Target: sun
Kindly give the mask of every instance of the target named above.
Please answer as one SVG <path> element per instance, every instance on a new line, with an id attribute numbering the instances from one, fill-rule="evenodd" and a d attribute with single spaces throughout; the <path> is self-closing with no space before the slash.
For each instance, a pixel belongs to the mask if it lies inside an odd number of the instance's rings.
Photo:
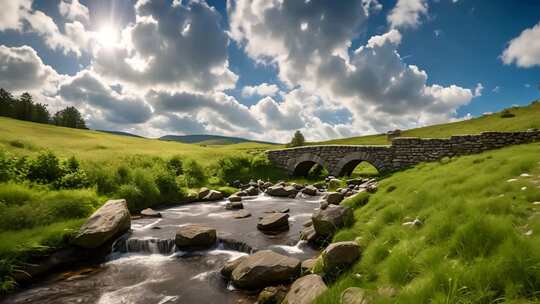
<path id="1" fill-rule="evenodd" d="M 103 47 L 109 48 L 114 46 L 118 43 L 119 39 L 119 32 L 117 28 L 110 24 L 106 24 L 102 26 L 101 26 L 96 34 L 96 39 L 99 44 Z"/>

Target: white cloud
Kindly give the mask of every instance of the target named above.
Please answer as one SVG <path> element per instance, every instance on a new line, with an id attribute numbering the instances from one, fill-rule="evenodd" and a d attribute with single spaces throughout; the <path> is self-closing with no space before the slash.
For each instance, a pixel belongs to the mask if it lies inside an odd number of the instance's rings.
<path id="1" fill-rule="evenodd" d="M 299 86 L 304 90 L 319 97 L 323 104 L 320 108 L 327 109 L 337 105 L 345 108 L 352 113 L 352 124 L 356 132 L 379 132 L 392 128 L 414 127 L 430 123 L 449 121 L 455 118 L 456 109 L 469 102 L 474 97 L 473 90 L 453 85 L 446 87 L 435 84 L 428 84 L 428 74 L 416 66 L 405 64 L 397 50 L 402 38 L 400 32 L 394 29 L 384 34 L 371 37 L 366 44 L 350 53 L 349 48 L 357 33 L 361 31 L 367 14 L 360 8 L 362 1 L 349 1 L 343 6 L 332 3 L 285 1 L 278 3 L 266 1 L 257 2 L 237 1 L 230 3 L 228 7 L 231 25 L 231 36 L 242 46 L 250 57 L 259 62 L 275 64 L 279 72 L 279 79 L 292 88 Z M 301 22 L 309 22 L 308 30 L 301 31 Z M 310 101 L 303 101 L 305 106 Z"/>
<path id="2" fill-rule="evenodd" d="M 25 91 L 37 91 L 50 86 L 55 82 L 59 81 L 61 77 L 52 67 L 44 64 L 34 49 L 28 46 L 14 47 L 8 47 L 0 44 L 0 87 L 10 91 L 19 93 Z"/>
<path id="3" fill-rule="evenodd" d="M 509 42 L 508 47 L 503 52 L 501 56 L 503 62 L 508 65 L 515 63 L 518 67 L 527 68 L 535 66 L 540 66 L 540 22 L 533 27 L 524 30 L 520 35 Z"/>
<path id="4" fill-rule="evenodd" d="M 421 22 L 420 18 L 424 15 L 427 15 L 428 7 L 427 0 L 398 0 L 397 4 L 392 10 L 387 17 L 388 22 L 392 28 L 404 28 L 409 27 L 414 28 L 418 26 Z"/>
<path id="5" fill-rule="evenodd" d="M 475 88 L 474 93 L 474 97 L 478 97 L 482 96 L 482 94 L 484 87 L 482 84 L 483 83 L 478 83 L 476 87 Z"/>
<path id="6" fill-rule="evenodd" d="M 245 86 L 242 90 L 242 96 L 246 97 L 255 96 L 253 95 L 264 96 L 274 96 L 279 92 L 279 88 L 276 84 L 271 84 L 263 83 L 256 86 Z"/>
<path id="7" fill-rule="evenodd" d="M 102 115 L 107 121 L 119 124 L 137 124 L 146 122 L 151 118 L 152 112 L 152 108 L 141 98 L 135 95 L 131 95 L 126 93 L 122 94 L 115 91 L 98 75 L 88 70 L 84 70 L 63 83 L 60 87 L 58 93 L 63 99 L 72 103 L 84 106 L 94 115 L 98 116 Z"/>
<path id="8" fill-rule="evenodd" d="M 0 0 L 0 32 L 9 29 L 13 29 L 20 30 L 22 27 L 22 15 L 31 8 L 32 0 Z"/>
<path id="9" fill-rule="evenodd" d="M 497 93 L 499 93 L 501 89 L 501 87 L 499 86 L 495 86 L 492 90 L 492 92 Z"/>
<path id="10" fill-rule="evenodd" d="M 61 0 L 59 4 L 59 10 L 62 16 L 69 20 L 74 21 L 79 21 L 83 23 L 88 23 L 90 19 L 89 12 L 88 8 L 84 5 L 79 2 L 79 0 Z"/>
<path id="11" fill-rule="evenodd" d="M 228 37 L 220 23 L 221 17 L 217 11 L 201 1 L 195 1 L 170 5 L 162 1 L 152 0 L 136 2 L 136 22 L 123 30 L 123 41 L 115 47 L 98 48 L 94 55 L 95 60 L 93 66 L 96 71 L 104 76 L 114 80 L 119 80 L 135 89 L 159 89 L 196 92 L 218 91 L 234 87 L 238 76 L 229 70 L 227 49 Z"/>

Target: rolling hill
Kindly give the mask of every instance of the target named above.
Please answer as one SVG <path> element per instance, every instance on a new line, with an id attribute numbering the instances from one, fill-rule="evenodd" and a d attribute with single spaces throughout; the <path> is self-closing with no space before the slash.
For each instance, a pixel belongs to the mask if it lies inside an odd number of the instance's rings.
<path id="1" fill-rule="evenodd" d="M 195 135 L 166 135 L 159 138 L 160 140 L 167 141 L 173 141 L 192 144 L 207 145 L 226 145 L 251 142 L 253 143 L 268 144 L 272 144 L 274 143 L 260 141 L 256 141 L 243 138 L 214 135 L 202 134 L 197 134 Z"/>

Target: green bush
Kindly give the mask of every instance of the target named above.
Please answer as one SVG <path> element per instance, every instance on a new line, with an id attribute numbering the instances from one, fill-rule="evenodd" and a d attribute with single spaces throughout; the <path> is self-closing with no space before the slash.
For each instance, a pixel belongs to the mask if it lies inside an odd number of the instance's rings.
<path id="1" fill-rule="evenodd" d="M 143 209 L 144 199 L 143 195 L 141 191 L 137 186 L 130 184 L 124 184 L 126 185 L 121 185 L 118 189 L 116 193 L 116 197 L 126 199 L 130 212 L 134 213 Z"/>
<path id="2" fill-rule="evenodd" d="M 80 169 L 80 165 L 79 161 L 74 157 L 76 156 L 72 156 L 64 162 L 64 166 L 66 171 L 72 173 L 77 171 Z"/>
<path id="3" fill-rule="evenodd" d="M 54 153 L 49 151 L 40 153 L 37 157 L 29 162 L 28 173 L 28 178 L 29 180 L 41 183 L 52 183 L 59 179 L 64 173 L 61 167 L 58 159 Z"/>
<path id="4" fill-rule="evenodd" d="M 219 159 L 216 166 L 216 175 L 222 182 L 226 183 L 230 183 L 236 180 L 245 180 L 250 178 L 253 176 L 250 176 L 252 163 L 248 157 L 242 156 L 233 156 Z M 259 162 L 256 162 L 257 165 L 263 165 Z"/>
<path id="5" fill-rule="evenodd" d="M 15 174 L 14 165 L 14 161 L 12 157 L 11 158 L 9 154 L 2 150 L 0 150 L 0 182 L 5 182 L 15 178 Z"/>
<path id="6" fill-rule="evenodd" d="M 91 184 L 96 185 L 98 193 L 103 195 L 108 194 L 114 193 L 117 189 L 117 181 L 114 172 L 110 167 L 106 166 L 100 166 L 97 165 L 93 166 L 89 166 L 87 169 L 87 173 Z"/>
<path id="7" fill-rule="evenodd" d="M 118 184 L 121 185 L 130 183 L 132 179 L 132 174 L 130 168 L 125 165 L 121 165 L 117 168 L 116 173 L 116 179 Z"/>
<path id="8" fill-rule="evenodd" d="M 176 177 L 172 171 L 164 170 L 159 170 L 156 174 L 155 179 L 155 183 L 160 193 L 160 202 L 165 203 L 169 203 L 178 202 L 185 195 L 182 190 L 179 186 L 176 181 Z"/>
<path id="9" fill-rule="evenodd" d="M 171 157 L 167 162 L 167 169 L 173 172 L 175 174 L 173 175 L 179 176 L 183 174 L 183 165 L 182 158 L 178 155 Z"/>
<path id="10" fill-rule="evenodd" d="M 184 181 L 185 181 L 187 187 L 195 187 L 204 185 L 207 181 L 208 178 L 205 173 L 203 168 L 196 161 L 192 160 L 187 160 L 183 162 Z"/>
<path id="11" fill-rule="evenodd" d="M 57 184 L 57 188 L 66 189 L 78 189 L 85 188 L 90 186 L 90 183 L 88 178 L 85 172 L 81 170 L 77 171 L 75 171 L 67 174 L 60 178 L 60 179 Z"/>
<path id="12" fill-rule="evenodd" d="M 510 118 L 515 117 L 515 114 L 514 114 L 507 109 L 506 109 L 502 111 L 500 115 L 501 118 Z"/>

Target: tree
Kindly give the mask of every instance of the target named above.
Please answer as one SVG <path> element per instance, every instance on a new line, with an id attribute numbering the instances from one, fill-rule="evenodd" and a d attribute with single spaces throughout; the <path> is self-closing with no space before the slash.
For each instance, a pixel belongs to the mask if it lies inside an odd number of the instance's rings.
<path id="1" fill-rule="evenodd" d="M 0 116 L 11 117 L 13 117 L 14 109 L 14 99 L 12 94 L 2 88 L 0 88 Z"/>
<path id="2" fill-rule="evenodd" d="M 294 147 L 303 146 L 305 143 L 305 139 L 303 135 L 300 131 L 296 131 L 294 134 L 293 138 L 292 138 L 290 143 L 287 145 L 290 147 Z"/>
<path id="3" fill-rule="evenodd" d="M 47 109 L 47 105 L 45 104 L 37 103 L 33 105 L 32 112 L 32 121 L 39 123 L 49 123 L 50 119 L 50 114 Z"/>
<path id="4" fill-rule="evenodd" d="M 14 118 L 22 120 L 30 121 L 32 120 L 33 100 L 32 96 L 28 93 L 26 92 L 22 94 L 18 100 L 15 100 L 14 111 L 15 116 Z"/>
<path id="5" fill-rule="evenodd" d="M 87 129 L 85 122 L 80 112 L 74 107 L 66 107 L 66 108 L 56 113 L 53 118 L 52 121 L 55 125 L 73 128 L 83 129 Z"/>

